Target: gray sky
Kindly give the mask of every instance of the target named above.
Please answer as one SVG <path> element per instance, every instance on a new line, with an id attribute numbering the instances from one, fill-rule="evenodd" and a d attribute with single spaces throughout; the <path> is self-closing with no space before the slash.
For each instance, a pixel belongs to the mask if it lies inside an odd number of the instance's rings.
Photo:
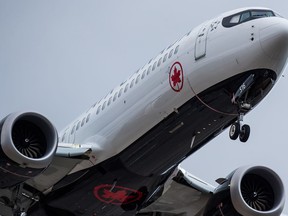
<path id="1" fill-rule="evenodd" d="M 99 0 L 52 0 L 48 1 L 34 0 L 17 1 L 13 0 L 0 0 L 0 102 L 0 119 L 12 112 L 22 110 L 34 110 L 43 114 L 51 120 L 59 130 L 101 98 L 162 50 L 200 23 L 214 17 L 223 12 L 240 7 L 253 6 L 262 6 L 272 8 L 288 19 L 288 2 L 281 0 L 270 1 L 242 0 L 236 1 L 220 0 L 216 1 L 170 0 L 123 0 L 119 1 Z M 219 177 L 224 177 L 237 167 L 249 164 L 257 164 L 269 166 L 279 174 L 288 189 L 287 161 L 287 128 L 288 116 L 285 111 L 287 106 L 287 77 L 283 77 L 265 100 L 248 115 L 244 119 L 251 127 L 251 136 L 248 142 L 244 144 L 237 141 L 230 141 L 227 130 L 184 162 L 183 166 L 193 174 L 202 178 L 211 183 Z M 288 200 L 284 211 L 288 213 Z"/>

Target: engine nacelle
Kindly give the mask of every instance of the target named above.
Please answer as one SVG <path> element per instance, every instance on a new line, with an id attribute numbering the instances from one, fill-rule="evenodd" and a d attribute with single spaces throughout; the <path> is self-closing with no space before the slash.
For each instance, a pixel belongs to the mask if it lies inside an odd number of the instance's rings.
<path id="1" fill-rule="evenodd" d="M 0 123 L 0 189 L 18 184 L 28 179 L 36 176 L 46 169 L 50 164 L 57 149 L 58 139 L 57 131 L 47 118 L 35 112 L 20 112 L 16 113 L 13 113 L 4 118 Z"/>
<path id="2" fill-rule="evenodd" d="M 241 167 L 231 173 L 221 185 L 215 190 L 214 194 L 207 204 L 204 214 L 204 216 L 213 215 L 236 215 L 249 216 L 280 216 L 283 210 L 285 202 L 285 193 L 283 184 L 279 176 L 272 170 L 266 167 L 260 166 L 255 166 L 253 167 Z"/>

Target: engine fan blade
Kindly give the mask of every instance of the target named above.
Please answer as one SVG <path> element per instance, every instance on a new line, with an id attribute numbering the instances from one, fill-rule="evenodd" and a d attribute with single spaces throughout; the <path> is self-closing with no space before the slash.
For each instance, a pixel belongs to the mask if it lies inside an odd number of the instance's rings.
<path id="1" fill-rule="evenodd" d="M 22 120 L 16 122 L 13 128 L 12 134 L 12 138 L 15 144 L 16 149 L 21 153 L 26 156 L 30 158 L 41 158 L 45 153 L 47 146 L 45 136 L 41 130 L 34 124 L 28 121 Z"/>
<path id="2" fill-rule="evenodd" d="M 243 197 L 243 198 L 248 205 L 252 208 L 259 211 L 267 211 L 271 209 L 274 205 L 275 199 L 273 190 L 269 183 L 263 178 L 260 176 L 252 174 L 247 174 L 243 179 L 241 183 L 241 190 Z"/>

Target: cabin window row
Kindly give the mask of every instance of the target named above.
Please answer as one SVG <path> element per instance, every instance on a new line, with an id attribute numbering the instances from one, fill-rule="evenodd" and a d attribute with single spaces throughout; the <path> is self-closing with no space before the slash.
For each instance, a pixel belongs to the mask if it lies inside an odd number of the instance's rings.
<path id="1" fill-rule="evenodd" d="M 109 99 L 104 101 L 103 104 L 98 106 L 96 111 L 96 115 L 97 115 L 103 110 L 107 107 L 113 102 L 117 100 L 116 99 L 121 97 L 123 93 L 125 93 L 128 91 L 129 87 L 131 88 L 138 83 L 139 83 L 140 79 L 144 80 L 143 79 L 150 74 L 151 71 L 153 71 L 163 63 L 164 63 L 174 55 L 178 53 L 179 49 L 179 45 L 174 49 L 172 49 L 163 56 L 165 57 L 161 57 L 156 61 L 152 64 L 149 64 L 154 60 L 152 59 L 148 62 L 149 66 L 148 69 L 143 70 L 142 74 L 138 74 L 139 72 L 140 70 L 137 71 L 137 77 L 132 79 L 129 83 L 126 84 L 124 88 L 120 88 L 118 91 L 113 94 L 113 90 L 111 91 Z M 88 123 L 90 119 L 91 113 L 90 113 L 80 121 L 77 122 L 73 127 L 70 133 L 71 135 L 75 133 L 79 128 L 84 126 L 86 122 L 87 123 Z M 103 99 L 93 105 L 92 108 L 96 107 Z M 66 140 L 65 139 L 65 133 L 62 138 L 62 141 Z M 127 82 L 127 81 L 121 84 L 122 85 Z M 160 53 L 163 54 L 164 50 Z"/>
<path id="2" fill-rule="evenodd" d="M 103 104 L 98 106 L 96 111 L 96 115 L 98 115 L 99 114 L 101 110 L 103 110 L 118 98 L 119 98 L 123 95 L 122 94 L 127 92 L 129 88 L 131 88 L 138 83 L 139 83 L 140 79 L 144 80 L 143 79 L 150 74 L 150 72 L 155 70 L 157 68 L 155 67 L 160 67 L 161 63 L 165 63 L 167 59 L 172 57 L 173 54 L 177 54 L 179 50 L 179 44 L 175 49 L 171 49 L 170 52 L 165 54 L 164 57 L 161 57 L 156 61 L 152 64 L 150 64 L 152 62 L 152 58 L 149 62 L 150 66 L 146 69 L 140 74 L 139 73 L 140 70 L 138 70 L 136 74 L 137 74 L 137 77 L 132 79 L 130 82 L 126 83 L 127 81 L 121 84 L 122 85 L 126 84 L 124 88 L 122 88 L 109 97 L 108 102 L 106 99 L 103 103 Z M 94 108 L 97 104 L 97 103 L 93 105 Z M 97 102 L 100 103 L 101 101 Z"/>

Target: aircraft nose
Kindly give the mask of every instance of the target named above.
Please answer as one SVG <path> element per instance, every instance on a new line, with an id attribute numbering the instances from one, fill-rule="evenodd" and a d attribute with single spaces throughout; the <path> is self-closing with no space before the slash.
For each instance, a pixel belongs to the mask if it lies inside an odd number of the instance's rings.
<path id="1" fill-rule="evenodd" d="M 269 56 L 271 59 L 278 60 L 286 60 L 288 56 L 288 20 L 280 18 L 277 21 L 267 26 L 262 28 L 260 31 L 260 43 L 263 50 L 265 54 Z"/>

